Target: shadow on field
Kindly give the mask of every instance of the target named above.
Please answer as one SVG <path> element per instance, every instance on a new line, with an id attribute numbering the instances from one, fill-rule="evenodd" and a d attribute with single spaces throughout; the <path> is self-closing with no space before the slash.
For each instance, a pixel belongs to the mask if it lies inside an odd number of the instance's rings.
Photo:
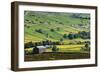
<path id="1" fill-rule="evenodd" d="M 39 61 L 52 60 L 64 60 L 77 59 L 85 59 L 90 58 L 90 53 L 86 53 L 74 52 L 45 52 L 41 54 L 31 54 L 25 55 L 25 56 L 24 60 L 27 61 Z"/>

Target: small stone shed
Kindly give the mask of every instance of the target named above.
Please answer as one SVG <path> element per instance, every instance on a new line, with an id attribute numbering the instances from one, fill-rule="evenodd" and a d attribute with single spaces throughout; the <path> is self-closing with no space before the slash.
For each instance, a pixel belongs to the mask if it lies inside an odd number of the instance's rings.
<path id="1" fill-rule="evenodd" d="M 39 53 L 47 52 L 46 51 L 46 47 L 44 46 L 37 46 L 38 50 L 39 48 Z"/>
<path id="2" fill-rule="evenodd" d="M 33 53 L 36 54 L 42 54 L 40 53 L 46 52 L 46 48 L 48 47 L 45 46 L 37 46 L 36 48 L 35 46 L 35 50 L 33 47 Z"/>

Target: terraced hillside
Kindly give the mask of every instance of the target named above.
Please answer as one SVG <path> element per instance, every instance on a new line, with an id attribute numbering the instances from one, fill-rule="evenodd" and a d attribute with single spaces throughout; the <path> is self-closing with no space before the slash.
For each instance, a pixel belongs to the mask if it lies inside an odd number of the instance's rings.
<path id="1" fill-rule="evenodd" d="M 70 33 L 77 33 L 81 31 L 84 31 L 89 32 L 89 27 L 90 21 L 89 23 L 90 17 L 89 19 L 90 15 L 88 14 L 81 14 L 77 13 L 79 14 L 75 13 L 77 14 L 73 13 L 65 13 L 49 12 L 37 12 L 29 11 L 25 11 L 25 17 L 24 15 L 25 21 L 24 20 L 25 24 L 25 42 L 29 42 L 31 41 L 35 42 L 36 41 L 49 40 L 56 41 L 62 39 L 63 39 L 64 34 L 66 34 L 66 35 Z"/>

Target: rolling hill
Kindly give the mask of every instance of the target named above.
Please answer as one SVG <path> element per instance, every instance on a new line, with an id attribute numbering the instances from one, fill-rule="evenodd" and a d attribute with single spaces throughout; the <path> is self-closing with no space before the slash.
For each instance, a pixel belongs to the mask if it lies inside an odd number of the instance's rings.
<path id="1" fill-rule="evenodd" d="M 25 39 L 25 43 L 28 42 L 32 41 L 33 42 L 41 41 L 46 40 L 57 41 L 63 39 L 63 35 L 65 34 L 67 35 L 71 33 L 78 33 L 82 31 L 84 31 L 89 32 L 90 30 L 89 31 L 90 25 L 90 14 L 74 13 L 54 12 L 47 12 L 31 11 L 25 11 L 24 14 L 24 29 Z"/>

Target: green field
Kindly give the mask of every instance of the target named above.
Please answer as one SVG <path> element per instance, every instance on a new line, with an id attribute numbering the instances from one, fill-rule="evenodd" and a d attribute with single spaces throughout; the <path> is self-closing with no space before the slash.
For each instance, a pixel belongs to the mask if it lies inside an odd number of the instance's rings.
<path id="1" fill-rule="evenodd" d="M 57 45 L 56 45 L 58 49 L 59 47 L 59 51 L 57 52 L 80 52 L 82 46 L 83 47 L 85 45 Z M 25 50 L 26 52 L 30 52 L 31 53 L 33 48 L 26 48 Z M 47 52 L 52 52 L 51 48 L 47 48 L 46 51 Z"/>
<path id="2" fill-rule="evenodd" d="M 80 59 L 89 58 L 90 56 L 90 14 L 80 13 L 73 13 L 55 12 L 48 12 L 30 11 L 25 11 L 24 14 L 24 44 L 25 50 L 24 48 L 25 54 L 25 61 L 29 61 L 50 60 L 69 59 Z M 47 45 L 51 46 L 45 49 L 47 50 L 41 54 L 33 54 L 33 51 L 35 47 L 40 46 L 45 46 L 43 45 Z M 47 54 L 48 58 L 46 56 Z M 62 57 L 62 58 L 60 57 L 61 55 Z"/>

